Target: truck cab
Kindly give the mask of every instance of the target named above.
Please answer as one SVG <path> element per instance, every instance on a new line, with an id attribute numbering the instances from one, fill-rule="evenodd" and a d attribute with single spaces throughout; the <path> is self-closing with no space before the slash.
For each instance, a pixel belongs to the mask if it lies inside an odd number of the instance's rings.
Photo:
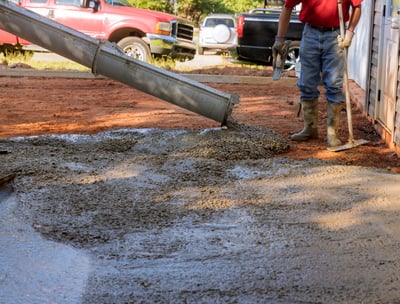
<path id="1" fill-rule="evenodd" d="M 153 57 L 168 56 L 180 60 L 193 59 L 196 52 L 196 47 L 193 41 L 193 25 L 188 21 L 173 15 L 160 12 L 132 7 L 124 0 L 12 0 L 16 4 L 97 39 L 102 39 L 114 42 L 128 55 L 143 61 L 148 61 Z M 4 47 L 23 47 L 31 43 L 0 30 L 0 44 Z"/>
<path id="2" fill-rule="evenodd" d="M 245 13 L 239 14 L 237 24 L 237 31 L 238 35 L 237 44 L 229 48 L 229 52 L 231 57 L 238 61 L 252 62 L 267 65 L 272 65 L 272 48 L 278 28 L 279 18 L 281 11 L 281 7 L 268 7 L 266 8 L 257 8 Z M 292 14 L 290 23 L 288 29 L 286 39 L 291 41 L 287 62 L 290 67 L 289 69 L 294 69 L 296 63 L 299 59 L 299 48 L 304 24 L 299 21 L 298 16 L 299 9 L 295 9 Z"/>

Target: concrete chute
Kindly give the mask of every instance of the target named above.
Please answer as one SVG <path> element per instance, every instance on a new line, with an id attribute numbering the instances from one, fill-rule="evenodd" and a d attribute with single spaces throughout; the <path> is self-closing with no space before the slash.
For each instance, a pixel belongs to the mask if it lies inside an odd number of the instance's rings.
<path id="1" fill-rule="evenodd" d="M 221 123 L 221 125 L 226 125 L 235 104 L 239 103 L 239 97 L 215 89 L 177 74 L 158 68 L 152 65 L 132 58 L 126 55 L 113 43 L 93 38 L 29 10 L 23 8 L 9 1 L 0 0 L 0 28 L 8 32 L 25 39 L 50 51 L 90 68 L 95 75 L 102 75 L 125 84 L 156 97 Z"/>

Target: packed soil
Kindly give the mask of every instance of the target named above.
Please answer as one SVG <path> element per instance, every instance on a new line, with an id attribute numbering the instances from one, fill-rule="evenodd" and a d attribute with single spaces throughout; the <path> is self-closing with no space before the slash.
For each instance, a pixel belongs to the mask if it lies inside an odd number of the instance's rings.
<path id="1" fill-rule="evenodd" d="M 123 128 L 146 128 L 189 129 L 196 130 L 208 128 L 219 127 L 219 123 L 151 96 L 112 80 L 96 79 L 30 78 L 26 77 L 15 78 L 1 77 L 0 82 L 0 138 L 8 138 L 18 136 L 53 134 L 93 134 L 107 130 L 113 130 Z M 221 91 L 240 95 L 240 103 L 234 107 L 232 115 L 235 120 L 246 125 L 263 127 L 273 130 L 288 139 L 290 135 L 302 129 L 302 117 L 298 115 L 299 107 L 299 93 L 296 87 L 296 78 L 286 81 L 269 82 L 265 84 L 252 84 L 250 79 L 246 84 L 218 84 L 208 83 L 206 84 Z M 399 171 L 400 161 L 396 154 L 386 146 L 374 129 L 370 120 L 353 104 L 353 118 L 354 139 L 368 139 L 368 144 L 337 153 L 326 151 L 326 101 L 323 96 L 322 87 L 319 108 L 319 139 L 301 143 L 291 141 L 289 151 L 280 155 L 298 159 L 314 158 L 335 161 L 341 164 L 387 168 L 396 172 Z M 272 72 L 271 67 L 257 68 L 230 65 L 198 69 L 194 69 L 188 72 L 195 74 L 257 76 L 271 77 Z M 339 134 L 344 144 L 347 142 L 348 134 L 346 113 L 342 112 Z"/>
<path id="2" fill-rule="evenodd" d="M 88 79 L 1 77 L 0 82 L 0 168 L 5 186 L 0 189 L 0 303 L 8 303 L 339 303 L 399 303 L 400 232 L 398 220 L 400 215 L 399 160 L 382 142 L 367 118 L 355 106 L 353 118 L 355 139 L 369 139 L 368 144 L 337 153 L 326 151 L 326 103 L 321 96 L 319 112 L 319 139 L 303 143 L 290 142 L 289 134 L 302 128 L 302 120 L 297 116 L 299 95 L 293 78 L 272 82 L 265 78 L 265 84 L 245 83 L 209 83 L 214 89 L 240 95 L 240 103 L 234 107 L 229 127 L 150 96 L 109 79 Z M 271 69 L 214 67 L 201 72 L 220 75 L 271 75 Z M 344 112 L 339 136 L 345 141 L 347 136 Z"/>

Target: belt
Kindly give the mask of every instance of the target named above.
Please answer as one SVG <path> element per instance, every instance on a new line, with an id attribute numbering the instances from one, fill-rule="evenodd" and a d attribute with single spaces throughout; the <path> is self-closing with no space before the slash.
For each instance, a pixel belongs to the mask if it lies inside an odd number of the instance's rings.
<path id="1" fill-rule="evenodd" d="M 336 31 L 340 29 L 339 27 L 331 27 L 317 26 L 313 26 L 315 25 L 308 24 L 311 28 L 316 29 L 321 32 L 331 32 Z"/>

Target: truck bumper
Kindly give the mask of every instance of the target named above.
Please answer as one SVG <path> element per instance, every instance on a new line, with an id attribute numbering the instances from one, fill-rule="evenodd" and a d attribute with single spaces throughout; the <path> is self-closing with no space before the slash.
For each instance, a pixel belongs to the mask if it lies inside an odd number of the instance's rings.
<path id="1" fill-rule="evenodd" d="M 231 57 L 237 60 L 240 60 L 253 62 L 260 63 L 268 65 L 272 64 L 272 53 L 271 48 L 262 47 L 246 46 L 237 46 L 237 45 L 228 48 L 229 53 L 230 57 Z"/>
<path id="2" fill-rule="evenodd" d="M 186 42 L 175 38 L 170 36 L 159 35 L 153 34 L 147 34 L 147 39 L 150 46 L 151 52 L 153 54 L 169 56 L 175 59 L 188 60 L 193 59 L 196 53 L 196 45 L 192 42 Z"/>
<path id="3" fill-rule="evenodd" d="M 203 44 L 199 44 L 199 48 L 200 47 L 207 49 L 216 49 L 227 50 L 233 45 L 231 44 L 226 44 L 220 43 L 222 44 L 214 43 L 205 43 Z"/>

